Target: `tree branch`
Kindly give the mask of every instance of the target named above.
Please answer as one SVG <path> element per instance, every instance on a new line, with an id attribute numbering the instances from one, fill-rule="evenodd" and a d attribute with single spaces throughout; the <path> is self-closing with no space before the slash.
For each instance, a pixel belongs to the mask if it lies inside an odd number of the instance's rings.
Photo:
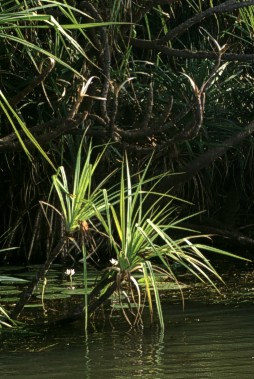
<path id="1" fill-rule="evenodd" d="M 254 120 L 247 125 L 247 126 L 242 128 L 242 130 L 234 135 L 223 142 L 218 146 L 208 150 L 202 154 L 192 161 L 182 169 L 182 173 L 175 175 L 169 177 L 165 179 L 169 187 L 181 185 L 193 178 L 196 174 L 204 168 L 208 167 L 212 163 L 219 157 L 220 157 L 224 154 L 229 150 L 243 142 L 243 140 L 250 136 L 254 133 Z"/>
<path id="2" fill-rule="evenodd" d="M 171 30 L 163 37 L 159 41 L 158 39 L 158 44 L 164 44 L 178 37 L 188 30 L 192 26 L 200 22 L 206 18 L 216 14 L 222 13 L 229 12 L 252 5 L 254 5 L 254 0 L 240 2 L 232 0 L 228 0 L 223 3 L 211 8 L 211 7 L 202 12 L 197 14 Z"/>
<path id="3" fill-rule="evenodd" d="M 150 48 L 152 49 L 159 45 L 164 45 L 176 38 L 177 38 L 185 32 L 192 26 L 200 22 L 206 18 L 216 14 L 234 11 L 235 10 L 254 5 L 254 0 L 245 1 L 243 2 L 239 2 L 232 0 L 228 0 L 221 4 L 211 8 L 211 7 L 187 20 L 176 27 L 168 31 L 162 38 L 154 40 L 147 40 L 137 39 L 131 38 L 130 41 L 131 45 L 142 48 Z"/>
<path id="4" fill-rule="evenodd" d="M 218 53 L 214 52 L 201 51 L 195 52 L 192 51 L 187 49 L 185 50 L 169 48 L 169 47 L 161 45 L 159 45 L 154 47 L 154 50 L 161 52 L 166 55 L 168 56 L 184 58 L 197 59 L 201 59 L 218 60 Z M 237 61 L 253 63 L 254 58 L 254 54 L 242 54 L 228 53 L 224 53 L 221 59 L 223 61 Z"/>
<path id="5" fill-rule="evenodd" d="M 45 145 L 50 144 L 51 141 L 65 134 L 78 127 L 87 117 L 87 113 L 86 112 L 80 115 L 75 119 L 65 118 L 67 119 L 54 120 L 42 125 L 37 125 L 30 129 L 36 137 L 37 142 L 41 145 Z M 23 148 L 17 138 L 16 134 L 12 133 L 12 134 L 1 139 L 0 140 L 0 153 L 9 151 L 13 152 L 22 151 Z M 33 142 L 28 139 L 23 139 L 26 146 L 30 151 L 35 149 Z M 52 127 L 56 130 L 52 130 L 45 133 L 45 129 Z M 25 136 L 24 132 L 20 131 L 21 137 Z M 43 134 L 38 134 L 42 132 L 43 130 Z"/>

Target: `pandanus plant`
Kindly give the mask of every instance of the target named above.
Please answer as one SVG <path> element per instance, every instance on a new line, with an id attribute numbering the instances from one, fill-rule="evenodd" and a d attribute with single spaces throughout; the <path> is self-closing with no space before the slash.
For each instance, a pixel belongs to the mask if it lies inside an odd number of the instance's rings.
<path id="1" fill-rule="evenodd" d="M 119 183 L 108 189 L 106 187 L 110 176 L 106 177 L 97 186 L 93 186 L 95 171 L 101 161 L 106 148 L 98 155 L 96 160 L 92 163 L 91 157 L 93 149 L 91 143 L 86 152 L 86 159 L 82 164 L 82 139 L 78 152 L 74 172 L 73 186 L 70 190 L 66 173 L 63 167 L 60 167 L 58 173 L 53 176 L 53 186 L 58 195 L 60 207 L 57 211 L 62 216 L 65 232 L 65 242 L 74 243 L 83 253 L 83 257 L 85 296 L 85 305 L 82 309 L 85 313 L 85 327 L 87 328 L 89 315 L 116 292 L 119 303 L 126 319 L 131 326 L 142 324 L 142 315 L 145 303 L 147 298 L 151 319 L 153 318 L 155 304 L 161 328 L 164 329 L 164 322 L 158 284 L 158 275 L 163 276 L 178 284 L 178 280 L 173 269 L 175 263 L 182 266 L 203 282 L 207 281 L 212 285 L 216 287 L 213 277 L 222 280 L 202 251 L 207 250 L 218 253 L 233 255 L 224 251 L 208 246 L 192 242 L 193 235 L 178 239 L 172 239 L 173 229 L 180 229 L 187 234 L 191 232 L 180 225 L 187 218 L 181 219 L 176 218 L 176 202 L 185 202 L 167 192 L 163 193 L 157 191 L 158 184 L 163 180 L 165 174 L 152 177 L 148 177 L 151 160 L 141 172 L 131 176 L 127 155 L 123 159 Z M 88 296 L 87 281 L 87 240 L 90 230 L 99 232 L 109 244 L 112 256 L 107 267 Z"/>
<path id="2" fill-rule="evenodd" d="M 178 284 L 178 281 L 173 269 L 175 263 L 184 267 L 202 281 L 208 281 L 211 285 L 216 286 L 212 278 L 222 279 L 201 250 L 207 250 L 223 254 L 233 255 L 215 248 L 192 242 L 193 235 L 178 239 L 172 238 L 174 229 L 180 229 L 186 233 L 191 232 L 180 226 L 185 219 L 177 219 L 175 202 L 183 201 L 167 192 L 163 193 L 157 191 L 158 184 L 163 180 L 165 174 L 152 177 L 148 177 L 150 162 L 145 169 L 137 174 L 131 175 L 127 155 L 123 160 L 119 183 L 108 189 L 106 188 L 109 176 L 105 177 L 98 185 L 94 187 L 94 175 L 107 147 L 97 156 L 96 160 L 92 162 L 93 146 L 89 144 L 84 162 L 82 160 L 83 138 L 78 151 L 75 167 L 73 183 L 71 189 L 64 167 L 60 167 L 57 174 L 53 176 L 53 188 L 57 193 L 59 201 L 58 209 L 48 203 L 42 203 L 47 207 L 52 207 L 62 218 L 64 229 L 63 237 L 42 268 L 36 278 L 37 282 L 32 283 L 33 287 L 38 284 L 38 279 L 44 276 L 52 263 L 63 247 L 71 243 L 83 252 L 85 305 L 81 309 L 81 313 L 85 312 L 86 329 L 88 325 L 89 314 L 93 313 L 98 307 L 116 293 L 124 315 L 131 326 L 142 324 L 142 315 L 145 303 L 147 298 L 151 319 L 153 318 L 155 304 L 161 328 L 165 328 L 158 284 L 158 275 L 163 276 Z M 111 249 L 112 259 L 108 262 L 108 266 L 102 272 L 101 276 L 88 296 L 87 281 L 87 242 L 90 231 L 99 232 L 108 243 Z M 29 299 L 26 295 L 22 304 Z M 15 309 L 20 311 L 20 303 Z M 99 250 L 96 254 L 104 254 Z"/>
<path id="3" fill-rule="evenodd" d="M 175 228 L 184 230 L 180 223 L 186 219 L 177 219 L 175 202 L 183 201 L 168 193 L 161 193 L 156 191 L 157 186 L 165 175 L 161 175 L 152 178 L 148 178 L 149 163 L 142 172 L 135 176 L 135 184 L 131 175 L 128 160 L 126 155 L 122 165 L 120 185 L 118 192 L 118 202 L 111 203 L 106 190 L 104 190 L 104 202 L 106 206 L 105 212 L 98 213 L 97 216 L 104 228 L 114 253 L 111 264 L 104 272 L 103 279 L 108 287 L 110 281 L 118 296 L 119 303 L 128 322 L 132 326 L 142 322 L 142 317 L 145 301 L 147 299 L 152 320 L 154 312 L 153 308 L 155 303 L 161 329 L 165 328 L 158 285 L 158 275 L 163 276 L 178 284 L 178 281 L 173 269 L 175 263 L 184 267 L 200 280 L 209 282 L 215 287 L 212 277 L 222 280 L 219 275 L 201 250 L 208 250 L 219 253 L 229 254 L 221 250 L 192 242 L 193 236 L 175 240 L 171 237 Z M 186 234 L 191 232 L 185 229 Z"/>

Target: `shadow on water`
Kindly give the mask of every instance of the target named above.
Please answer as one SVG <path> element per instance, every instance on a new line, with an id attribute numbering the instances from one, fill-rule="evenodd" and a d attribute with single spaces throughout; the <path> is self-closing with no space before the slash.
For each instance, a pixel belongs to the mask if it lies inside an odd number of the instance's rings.
<path id="1" fill-rule="evenodd" d="M 127 331 L 125 325 L 117 325 L 117 330 L 108 327 L 91 333 L 87 336 L 80 333 L 83 329 L 80 322 L 60 328 L 51 328 L 40 333 L 24 335 L 20 334 L 19 338 L 10 334 L 2 336 L 0 359 L 0 365 L 1 379 L 9 378 L 22 379 L 35 378 L 33 379 L 66 378 L 103 379 L 108 378 L 123 379 L 137 377 L 158 379 L 171 378 L 177 379 L 194 378 L 216 378 L 221 379 L 228 378 L 253 378 L 254 368 L 254 304 L 242 305 L 237 308 L 231 305 L 204 305 L 188 303 L 184 313 L 180 305 L 166 306 L 165 311 L 167 321 L 164 336 L 157 328 Z M 15 337 L 15 349 L 11 349 L 13 337 Z"/>

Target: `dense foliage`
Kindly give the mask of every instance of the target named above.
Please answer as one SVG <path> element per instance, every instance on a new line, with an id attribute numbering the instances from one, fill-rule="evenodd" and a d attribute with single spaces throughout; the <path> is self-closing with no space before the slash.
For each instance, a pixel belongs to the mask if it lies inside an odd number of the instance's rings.
<path id="1" fill-rule="evenodd" d="M 163 224 L 179 216 L 183 219 L 191 213 L 205 209 L 205 213 L 199 214 L 195 219 L 196 228 L 207 233 L 222 234 L 243 245 L 253 247 L 252 233 L 253 213 L 253 89 L 253 56 L 254 1 L 141 0 L 104 1 L 28 0 L 24 2 L 3 0 L 0 5 L 0 156 L 1 162 L 0 181 L 2 222 L 0 228 L 1 248 L 19 246 L 18 252 L 9 251 L 1 255 L 3 262 L 30 262 L 48 259 L 47 268 L 66 243 L 66 239 L 82 227 L 82 221 L 97 219 L 101 226 L 93 225 L 93 239 L 99 244 L 104 233 L 111 237 L 106 258 L 120 257 L 124 250 L 124 221 L 123 207 L 125 197 L 140 196 L 129 192 L 133 187 L 128 180 L 133 177 L 135 193 L 137 176 L 131 176 L 142 170 L 152 178 L 158 178 L 156 192 L 161 195 Z M 135 241 L 142 237 L 149 241 L 143 225 L 138 225 L 138 239 L 135 230 L 138 218 L 143 219 L 155 198 L 148 197 L 143 215 L 134 208 L 131 228 Z M 186 199 L 172 214 L 164 208 L 169 188 L 174 195 Z M 90 207 L 88 215 L 77 200 L 75 204 L 70 199 L 85 199 L 87 193 L 97 205 Z M 168 235 L 150 220 L 149 228 L 168 244 Z M 136 285 L 130 273 L 138 267 L 146 274 L 152 268 L 131 260 L 133 267 L 128 268 L 130 280 Z M 87 176 L 81 184 L 77 180 L 77 169 L 82 172 L 82 164 L 85 168 L 89 157 Z M 108 199 L 107 191 L 121 182 L 118 198 Z M 121 169 L 122 162 L 129 162 L 125 187 Z M 149 190 L 151 183 L 145 180 L 145 191 Z M 128 199 L 126 211 L 130 217 L 130 206 Z M 91 150 L 91 141 L 98 148 Z M 70 188 L 82 191 L 70 193 Z M 120 267 L 121 274 L 127 270 Z M 95 173 L 88 170 L 96 167 Z"/>

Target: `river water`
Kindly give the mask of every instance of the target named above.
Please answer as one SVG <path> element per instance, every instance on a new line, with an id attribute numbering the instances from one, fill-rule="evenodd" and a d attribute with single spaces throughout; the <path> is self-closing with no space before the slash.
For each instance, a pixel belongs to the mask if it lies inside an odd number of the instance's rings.
<path id="1" fill-rule="evenodd" d="M 39 333 L 14 335 L 10 333 L 1 335 L 0 374 L 0 379 L 49 379 L 53 378 L 98 379 L 126 379 L 140 376 L 144 379 L 191 379 L 195 378 L 242 379 L 254 379 L 254 304 L 242 304 L 238 306 L 232 304 L 224 305 L 187 302 L 184 313 L 180 305 L 164 306 L 166 325 L 165 332 L 161 333 L 157 327 L 134 330 L 128 330 L 126 324 L 116 318 L 111 324 L 100 325 L 97 329 L 85 335 L 83 326 L 81 322 L 44 330 Z"/>

